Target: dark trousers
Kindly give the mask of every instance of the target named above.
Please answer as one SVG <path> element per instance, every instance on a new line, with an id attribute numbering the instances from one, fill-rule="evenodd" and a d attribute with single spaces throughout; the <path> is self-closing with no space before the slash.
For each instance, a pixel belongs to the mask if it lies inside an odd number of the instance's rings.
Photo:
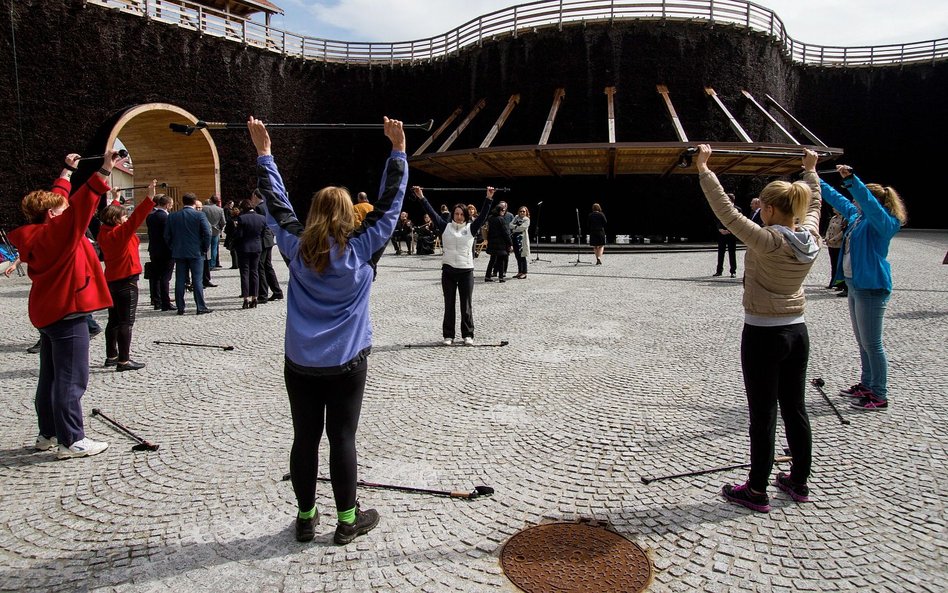
<path id="1" fill-rule="evenodd" d="M 490 278 L 496 275 L 500 278 L 505 278 L 509 260 L 509 254 L 505 252 L 500 254 L 491 254 L 486 273 L 486 277 Z"/>
<path id="2" fill-rule="evenodd" d="M 368 367 L 366 362 L 355 369 L 344 374 L 327 376 L 315 376 L 299 373 L 285 364 L 284 375 L 293 421 L 294 437 L 290 458 L 291 478 L 299 509 L 305 512 L 314 507 L 318 467 L 318 451 L 324 424 L 330 445 L 329 462 L 330 478 L 337 512 L 354 508 L 356 501 L 357 469 L 357 455 L 355 443 Z"/>
<path id="3" fill-rule="evenodd" d="M 170 292 L 170 282 L 174 266 L 174 261 L 170 258 L 157 257 L 151 256 L 152 272 L 149 280 L 149 286 L 151 303 L 164 309 L 171 309 Z"/>
<path id="4" fill-rule="evenodd" d="M 237 252 L 233 250 L 229 250 L 229 252 L 231 256 L 231 265 L 230 269 L 238 269 L 239 267 L 238 260 L 238 256 Z"/>
<path id="5" fill-rule="evenodd" d="M 828 247 L 828 250 L 831 267 L 831 276 L 829 281 L 828 286 L 833 286 L 836 279 L 838 262 L 838 260 L 841 248 Z"/>
<path id="6" fill-rule="evenodd" d="M 89 375 L 89 331 L 85 315 L 75 318 L 62 320 L 40 329 L 40 371 L 35 397 L 35 404 L 40 434 L 47 437 L 56 436 L 60 444 L 67 447 L 84 438 L 82 407 L 80 401 L 87 387 Z"/>
<path id="7" fill-rule="evenodd" d="M 242 298 L 256 298 L 259 292 L 259 265 L 260 253 L 240 252 L 238 258 L 240 272 L 241 292 Z"/>
<path id="8" fill-rule="evenodd" d="M 521 255 L 519 251 L 515 251 L 515 255 L 517 263 L 518 269 L 518 274 L 527 274 L 528 268 L 527 258 Z"/>
<path id="9" fill-rule="evenodd" d="M 210 269 L 211 267 L 210 263 L 211 263 L 209 259 L 205 259 L 204 264 L 202 278 L 203 284 L 205 287 L 211 283 L 211 278 Z"/>
<path id="10" fill-rule="evenodd" d="M 806 324 L 799 324 L 771 327 L 744 325 L 741 346 L 741 358 L 750 422 L 751 467 L 749 477 L 750 488 L 760 492 L 766 491 L 773 464 L 776 421 L 778 405 L 784 422 L 788 444 L 793 458 L 791 480 L 804 485 L 811 472 L 811 429 L 805 406 L 805 380 L 809 351 L 809 340 Z"/>
<path id="11" fill-rule="evenodd" d="M 204 261 L 203 258 L 179 258 L 175 260 L 175 277 L 176 281 L 175 294 L 175 303 L 178 310 L 185 311 L 185 285 L 189 276 L 195 280 L 192 285 L 195 303 L 197 310 L 201 311 L 207 309 L 206 303 L 204 297 L 203 283 L 197 280 L 202 277 Z"/>
<path id="12" fill-rule="evenodd" d="M 272 247 L 268 248 L 264 248 L 260 254 L 258 269 L 258 281 L 259 285 L 258 292 L 259 299 L 267 299 L 268 295 L 282 297 L 283 295 L 274 269 L 272 263 Z"/>
<path id="13" fill-rule="evenodd" d="M 118 358 L 121 363 L 129 361 L 132 330 L 134 324 L 139 295 L 138 282 L 138 274 L 129 277 L 107 283 L 114 305 L 108 309 L 108 322 L 105 330 L 106 346 L 106 357 L 112 359 Z"/>
<path id="14" fill-rule="evenodd" d="M 461 318 L 461 337 L 474 337 L 474 328 L 472 303 L 473 281 L 473 269 L 457 269 L 447 265 L 442 266 L 442 284 L 445 306 L 445 310 L 443 322 L 443 337 L 454 339 L 455 335 L 456 303 L 456 293 L 460 296 Z"/>
<path id="15" fill-rule="evenodd" d="M 718 240 L 717 262 L 716 273 L 721 274 L 723 271 L 723 265 L 725 249 L 727 250 L 728 254 L 730 269 L 730 274 L 735 274 L 737 269 L 736 258 L 736 237 L 732 234 L 719 235 Z"/>

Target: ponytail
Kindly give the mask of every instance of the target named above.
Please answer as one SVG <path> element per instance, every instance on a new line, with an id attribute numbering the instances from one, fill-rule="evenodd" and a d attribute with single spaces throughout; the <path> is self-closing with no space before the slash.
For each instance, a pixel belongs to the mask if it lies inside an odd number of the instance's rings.
<path id="1" fill-rule="evenodd" d="M 888 185 L 884 187 L 878 184 L 870 183 L 865 186 L 892 216 L 899 220 L 903 227 L 907 221 L 907 214 L 904 203 L 896 190 Z"/>
<path id="2" fill-rule="evenodd" d="M 765 186 L 759 197 L 762 203 L 770 205 L 782 213 L 791 214 L 794 218 L 795 224 L 803 221 L 806 215 L 811 197 L 811 189 L 805 182 L 799 181 L 792 183 L 784 181 L 774 181 Z"/>

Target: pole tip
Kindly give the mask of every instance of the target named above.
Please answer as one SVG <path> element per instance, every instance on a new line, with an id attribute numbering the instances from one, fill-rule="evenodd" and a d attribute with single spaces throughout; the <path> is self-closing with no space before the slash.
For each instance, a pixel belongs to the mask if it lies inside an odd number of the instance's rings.
<path id="1" fill-rule="evenodd" d="M 825 386 L 825 382 L 821 377 L 820 379 L 819 377 L 812 380 L 812 384 L 818 387 L 822 387 Z"/>
<path id="2" fill-rule="evenodd" d="M 232 351 L 236 348 L 233 346 L 224 346 L 223 349 L 225 351 Z"/>
<path id="3" fill-rule="evenodd" d="M 429 119 L 428 121 L 424 123 L 421 127 L 424 131 L 430 131 L 433 127 L 434 121 L 433 119 Z"/>
<path id="4" fill-rule="evenodd" d="M 92 411 L 92 416 L 96 416 L 100 414 L 101 413 L 99 409 L 97 408 L 93 408 Z"/>

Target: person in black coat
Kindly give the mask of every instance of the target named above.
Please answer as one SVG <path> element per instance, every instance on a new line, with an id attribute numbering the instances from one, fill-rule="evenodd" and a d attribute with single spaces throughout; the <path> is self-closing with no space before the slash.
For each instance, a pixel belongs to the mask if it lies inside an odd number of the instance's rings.
<path id="1" fill-rule="evenodd" d="M 596 259 L 596 265 L 601 265 L 606 241 L 606 234 L 605 230 L 607 221 L 601 207 L 597 202 L 592 205 L 592 211 L 588 218 L 589 240 L 590 244 L 593 248 Z"/>
<path id="2" fill-rule="evenodd" d="M 265 225 L 262 237 L 262 242 L 258 273 L 258 279 L 259 285 L 257 302 L 261 304 L 273 300 L 282 300 L 284 296 L 272 264 L 272 249 L 275 245 L 275 237 L 269 227 Z M 251 200 L 255 207 L 254 211 L 263 216 L 264 212 L 260 204 L 264 200 L 256 189 Z"/>
<path id="3" fill-rule="evenodd" d="M 254 211 L 254 204 L 248 199 L 243 199 L 240 204 L 241 215 L 237 216 L 234 249 L 237 252 L 241 283 L 242 308 L 247 309 L 256 307 L 259 290 L 259 264 L 262 247 L 262 242 L 266 221 L 263 216 Z"/>
<path id="4" fill-rule="evenodd" d="M 165 195 L 160 195 L 155 197 L 155 207 L 145 220 L 148 232 L 148 250 L 150 258 L 149 275 L 149 283 L 151 303 L 155 310 L 169 311 L 173 309 L 170 298 L 170 281 L 174 268 L 174 262 L 171 254 L 171 250 L 164 238 L 164 231 L 169 215 L 168 210 L 172 202 L 170 198 Z"/>
<path id="5" fill-rule="evenodd" d="M 505 282 L 505 273 L 510 252 L 514 249 L 509 227 L 504 217 L 504 209 L 499 205 L 492 209 L 488 222 L 487 251 L 491 255 L 484 282 L 491 282 L 494 275 L 498 277 L 499 282 Z"/>
<path id="6" fill-rule="evenodd" d="M 731 278 L 736 277 L 736 270 L 737 266 L 736 259 L 736 237 L 717 219 L 718 237 L 718 242 L 717 263 L 716 270 L 713 276 L 717 277 L 722 275 L 725 250 L 727 250 L 729 259 L 730 273 Z M 732 193 L 727 194 L 732 203 L 736 203 L 736 196 Z M 740 208 L 735 205 L 735 208 L 740 212 Z"/>

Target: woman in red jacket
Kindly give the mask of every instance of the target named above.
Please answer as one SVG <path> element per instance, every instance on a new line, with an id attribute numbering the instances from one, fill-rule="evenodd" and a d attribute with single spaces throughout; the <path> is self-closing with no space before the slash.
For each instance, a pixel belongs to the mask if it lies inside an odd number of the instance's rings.
<path id="1" fill-rule="evenodd" d="M 148 188 L 148 196 L 129 216 L 124 207 L 113 203 L 99 215 L 102 222 L 98 237 L 98 242 L 105 260 L 105 275 L 113 304 L 109 309 L 108 323 L 106 327 L 106 367 L 115 366 L 118 372 L 142 369 L 145 365 L 130 359 L 130 346 L 139 293 L 138 282 L 142 269 L 139 252 L 139 241 L 136 232 L 154 206 L 155 188 L 158 180 L 153 180 Z"/>
<path id="2" fill-rule="evenodd" d="M 112 306 L 105 277 L 94 249 L 84 234 L 97 207 L 99 196 L 108 190 L 107 178 L 115 164 L 122 161 L 115 150 L 107 150 L 102 168 L 70 197 L 70 179 L 80 157 L 76 154 L 67 155 L 65 166 L 52 191 L 34 190 L 22 199 L 21 208 L 29 223 L 9 233 L 9 239 L 16 246 L 32 280 L 28 307 L 30 320 L 41 333 L 40 368 L 35 400 L 39 431 L 35 445 L 38 450 L 48 450 L 58 445 L 58 458 L 82 457 L 102 453 L 109 445 L 85 437 L 80 401 L 87 387 L 89 372 L 89 330 L 85 318 L 91 312 Z"/>

